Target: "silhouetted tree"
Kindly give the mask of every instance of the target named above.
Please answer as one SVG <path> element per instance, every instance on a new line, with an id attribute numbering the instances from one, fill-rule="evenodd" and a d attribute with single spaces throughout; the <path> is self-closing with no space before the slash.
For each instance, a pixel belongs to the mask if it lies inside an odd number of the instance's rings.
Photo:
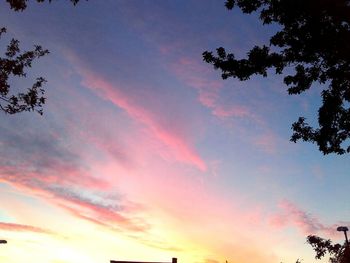
<path id="1" fill-rule="evenodd" d="M 45 104 L 44 90 L 43 85 L 46 81 L 43 77 L 37 78 L 35 83 L 25 91 L 19 90 L 21 91 L 16 91 L 10 86 L 9 81 L 11 76 L 20 77 L 26 77 L 25 69 L 31 66 L 34 60 L 49 53 L 48 49 L 44 49 L 39 45 L 35 45 L 33 50 L 22 52 L 19 47 L 19 41 L 13 38 L 8 45 L 4 56 L 0 58 L 0 109 L 6 113 L 13 114 L 25 111 L 35 111 L 42 115 L 43 111 L 43 104 Z M 27 6 L 26 4 L 27 0 L 6 0 L 14 11 L 23 11 Z M 6 32 L 6 28 L 2 27 L 0 30 L 0 41 L 2 36 Z M 75 6 L 80 0 L 70 0 Z M 45 2 L 45 0 L 37 0 L 37 2 Z"/>
<path id="2" fill-rule="evenodd" d="M 315 83 L 320 83 L 325 87 L 321 94 L 323 103 L 318 112 L 318 121 L 319 127 L 314 128 L 309 125 L 304 117 L 300 117 L 292 126 L 293 133 L 290 140 L 294 142 L 300 140 L 309 141 L 318 145 L 320 151 L 324 154 L 334 153 L 343 154 L 350 151 L 349 141 L 350 137 L 350 44 L 350 0 L 227 0 L 225 5 L 229 10 L 237 6 L 246 14 L 254 12 L 259 12 L 262 24 L 277 23 L 282 29 L 271 37 L 268 45 L 256 46 L 249 51 L 245 59 L 236 59 L 233 53 L 227 53 L 223 47 L 218 48 L 215 55 L 207 51 L 203 53 L 203 60 L 213 65 L 215 69 L 221 70 L 223 80 L 232 77 L 244 81 L 249 79 L 253 75 L 260 75 L 266 78 L 268 69 L 274 69 L 275 73 L 284 75 L 284 82 L 288 87 L 289 94 L 299 94 L 307 90 Z M 294 69 L 294 73 L 288 75 L 285 70 Z"/>
<path id="3" fill-rule="evenodd" d="M 307 242 L 311 245 L 316 253 L 315 258 L 317 259 L 321 259 L 327 255 L 327 253 L 330 257 L 329 258 L 329 262 L 332 263 L 349 263 L 350 261 L 350 251 L 348 246 L 345 242 L 344 245 L 337 244 L 333 244 L 331 240 L 327 239 L 324 239 L 317 236 L 311 235 L 310 234 L 307 238 Z"/>
<path id="4" fill-rule="evenodd" d="M 11 75 L 21 77 L 25 77 L 26 75 L 25 68 L 31 67 L 33 60 L 49 53 L 48 50 L 43 49 L 41 46 L 35 46 L 34 50 L 21 53 L 19 46 L 19 41 L 15 39 L 12 39 L 8 46 L 4 57 L 0 57 L 0 100 L 1 98 L 0 109 L 7 113 L 12 114 L 24 111 L 36 111 L 42 115 L 42 107 L 45 102 L 43 85 L 46 80 L 41 77 L 37 78 L 36 82 L 24 92 L 14 93 L 9 84 L 9 78 Z M 0 39 L 2 34 L 6 32 L 6 28 L 0 28 Z"/>
<path id="5" fill-rule="evenodd" d="M 10 4 L 10 8 L 15 10 L 16 11 L 24 11 L 22 10 L 26 9 L 28 0 L 5 0 Z M 39 3 L 46 2 L 52 2 L 52 0 L 35 0 Z M 81 0 L 68 0 L 71 2 L 75 5 Z"/>

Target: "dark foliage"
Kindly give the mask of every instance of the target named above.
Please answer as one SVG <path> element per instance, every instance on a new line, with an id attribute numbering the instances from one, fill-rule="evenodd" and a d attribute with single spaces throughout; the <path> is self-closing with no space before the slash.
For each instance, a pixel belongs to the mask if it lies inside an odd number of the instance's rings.
<path id="1" fill-rule="evenodd" d="M 313 248 L 316 253 L 315 258 L 317 259 L 321 259 L 327 255 L 327 254 L 330 256 L 329 261 L 331 263 L 349 263 L 350 261 L 350 251 L 348 246 L 346 243 L 343 245 L 337 244 L 333 244 L 331 240 L 327 240 L 319 237 L 317 236 L 311 235 L 307 237 L 307 241 Z"/>
<path id="2" fill-rule="evenodd" d="M 234 54 L 228 53 L 221 47 L 216 50 L 216 54 L 207 51 L 203 53 L 203 60 L 213 65 L 215 69 L 221 70 L 223 80 L 232 77 L 244 81 L 249 79 L 253 75 L 260 75 L 266 77 L 268 69 L 273 69 L 275 73 L 284 75 L 284 82 L 288 87 L 289 94 L 299 94 L 307 90 L 315 83 L 323 84 L 325 88 L 321 94 L 323 103 L 318 112 L 318 121 L 319 127 L 310 127 L 304 117 L 300 117 L 292 126 L 293 133 L 290 140 L 294 142 L 301 140 L 316 143 L 322 153 L 327 154 L 332 153 L 343 154 L 350 151 L 349 141 L 350 137 L 350 39 L 350 0 L 226 0 L 226 8 L 231 9 L 237 6 L 245 13 L 260 12 L 260 21 L 264 24 L 278 23 L 283 29 L 271 37 L 269 45 L 257 46 L 253 47 L 244 59 L 236 59 Z M 284 71 L 293 67 L 295 73 L 288 75 Z"/>
<path id="3" fill-rule="evenodd" d="M 42 86 L 45 81 L 45 79 L 41 77 L 37 78 L 36 82 L 25 92 L 21 92 L 16 94 L 12 94 L 9 82 L 9 76 L 26 77 L 25 68 L 31 67 L 33 60 L 49 53 L 48 50 L 43 49 L 41 46 L 35 46 L 34 50 L 31 51 L 21 52 L 19 46 L 19 40 L 12 39 L 8 46 L 4 57 L 0 57 L 0 100 L 1 98 L 0 109 L 7 113 L 12 114 L 25 111 L 36 111 L 42 115 L 42 107 L 45 102 L 44 93 Z M 0 28 L 0 35 L 6 32 L 6 28 Z"/>
<path id="4" fill-rule="evenodd" d="M 22 10 L 26 9 L 28 0 L 5 0 L 10 4 L 10 8 L 16 11 L 24 11 Z M 71 2 L 75 5 L 80 1 L 78 0 L 68 0 Z M 46 0 L 35 0 L 39 3 L 45 2 Z M 47 3 L 48 2 L 52 2 L 52 0 L 47 0 Z"/>
<path id="5" fill-rule="evenodd" d="M 30 68 L 34 60 L 49 53 L 49 51 L 36 44 L 33 50 L 22 52 L 19 47 L 19 41 L 13 38 L 8 45 L 5 53 L 3 57 L 0 57 L 0 110 L 9 114 L 13 114 L 25 111 L 35 111 L 43 115 L 43 110 L 42 108 L 45 103 L 44 90 L 43 85 L 46 81 L 42 76 L 36 79 L 35 83 L 24 92 L 14 92 L 9 83 L 10 77 L 26 77 L 25 69 Z M 26 4 L 28 0 L 6 0 L 14 11 L 23 11 L 27 6 Z M 2 35 L 6 32 L 6 28 L 0 28 L 0 41 Z M 69 0 L 75 5 L 80 1 L 78 0 Z M 40 3 L 46 0 L 35 0 Z M 52 0 L 48 0 L 50 3 Z"/>

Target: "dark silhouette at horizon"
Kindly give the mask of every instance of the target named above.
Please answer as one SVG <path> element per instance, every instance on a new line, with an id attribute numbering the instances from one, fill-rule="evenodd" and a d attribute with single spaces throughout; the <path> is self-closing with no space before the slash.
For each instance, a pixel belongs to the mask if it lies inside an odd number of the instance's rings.
<path id="1" fill-rule="evenodd" d="M 110 260 L 110 263 L 177 263 L 177 258 L 172 258 L 171 262 L 162 262 L 150 261 L 152 262 L 148 261 L 122 261 L 114 260 Z"/>

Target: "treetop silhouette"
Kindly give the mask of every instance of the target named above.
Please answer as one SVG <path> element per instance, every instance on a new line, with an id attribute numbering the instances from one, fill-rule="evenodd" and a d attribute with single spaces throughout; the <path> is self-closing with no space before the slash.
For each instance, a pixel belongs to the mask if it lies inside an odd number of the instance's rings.
<path id="1" fill-rule="evenodd" d="M 328 253 L 329 257 L 329 262 L 332 263 L 349 263 L 350 261 L 350 250 L 349 246 L 346 242 L 343 245 L 336 243 L 334 245 L 330 239 L 324 239 L 320 237 L 313 235 L 309 235 L 307 238 L 307 242 L 311 245 L 314 250 L 316 254 L 314 259 L 321 259 L 327 255 Z"/>
<path id="2" fill-rule="evenodd" d="M 42 77 L 37 78 L 35 83 L 24 92 L 20 92 L 16 94 L 13 94 L 9 81 L 10 76 L 26 77 L 25 67 L 31 67 L 33 60 L 49 53 L 49 51 L 39 46 L 35 46 L 34 50 L 21 53 L 19 46 L 19 41 L 15 39 L 12 39 L 8 46 L 4 57 L 0 57 L 0 109 L 5 112 L 11 114 L 26 111 L 36 111 L 41 114 L 43 114 L 42 107 L 45 102 L 43 84 L 47 81 Z M 0 40 L 2 35 L 2 34 L 6 32 L 6 28 L 0 28 Z"/>
<path id="3" fill-rule="evenodd" d="M 9 114 L 13 114 L 25 111 L 35 111 L 43 115 L 43 106 L 46 100 L 44 96 L 45 90 L 42 85 L 47 81 L 42 77 L 38 77 L 32 86 L 23 91 L 19 88 L 19 92 L 14 91 L 9 82 L 11 77 L 26 77 L 26 68 L 30 68 L 34 60 L 43 56 L 49 53 L 48 49 L 44 49 L 39 45 L 35 45 L 33 50 L 21 52 L 19 45 L 19 41 L 13 38 L 7 46 L 4 56 L 0 57 L 0 110 Z M 23 11 L 27 6 L 27 0 L 6 0 L 14 11 Z M 0 41 L 3 34 L 6 33 L 6 28 L 2 27 L 0 30 Z M 80 1 L 78 0 L 69 0 L 75 5 Z M 40 3 L 45 2 L 45 0 L 35 0 Z M 48 2 L 52 2 L 52 0 L 48 0 Z"/>
<path id="4" fill-rule="evenodd" d="M 28 0 L 6 0 L 9 4 L 11 9 L 15 10 L 16 11 L 22 11 L 27 8 L 27 4 Z M 35 0 L 39 3 L 46 2 L 52 2 L 52 0 Z M 75 5 L 81 0 L 68 0 L 71 2 Z"/>
<path id="5" fill-rule="evenodd" d="M 246 14 L 254 12 L 260 13 L 260 19 L 263 24 L 277 23 L 283 28 L 270 38 L 270 42 L 266 45 L 253 47 L 244 59 L 237 59 L 234 54 L 226 52 L 225 48 L 221 47 L 217 48 L 215 56 L 212 52 L 207 51 L 203 52 L 203 59 L 222 72 L 222 78 L 226 79 L 231 77 L 244 81 L 255 75 L 267 76 L 269 69 L 273 69 L 276 74 L 283 74 L 284 82 L 287 86 L 289 94 L 299 94 L 309 89 L 315 83 L 321 84 L 324 88 L 321 94 L 322 104 L 318 112 L 318 121 L 319 127 L 311 127 L 302 116 L 292 126 L 293 133 L 290 140 L 294 142 L 301 140 L 316 143 L 323 154 L 335 153 L 339 154 L 350 153 L 349 141 L 350 137 L 350 30 L 350 0 L 227 0 L 225 4 L 228 9 L 232 9 L 237 6 Z M 295 69 L 290 76 L 285 69 Z"/>

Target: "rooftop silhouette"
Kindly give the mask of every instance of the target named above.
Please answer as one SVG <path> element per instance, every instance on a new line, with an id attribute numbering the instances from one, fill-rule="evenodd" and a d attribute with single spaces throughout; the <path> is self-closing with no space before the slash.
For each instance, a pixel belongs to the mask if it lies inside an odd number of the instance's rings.
<path id="1" fill-rule="evenodd" d="M 121 261 L 111 260 L 110 263 L 177 263 L 177 258 L 172 258 L 171 262 L 152 262 L 136 261 Z"/>

